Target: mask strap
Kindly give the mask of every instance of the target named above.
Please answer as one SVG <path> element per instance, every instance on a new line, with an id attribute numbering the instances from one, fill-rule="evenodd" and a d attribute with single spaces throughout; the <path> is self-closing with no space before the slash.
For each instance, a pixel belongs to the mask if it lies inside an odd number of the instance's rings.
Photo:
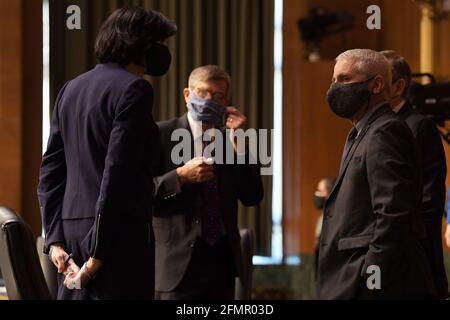
<path id="1" fill-rule="evenodd" d="M 196 94 L 193 89 L 189 88 L 190 96 L 194 96 L 192 97 L 200 99 L 200 97 L 196 95 Z"/>

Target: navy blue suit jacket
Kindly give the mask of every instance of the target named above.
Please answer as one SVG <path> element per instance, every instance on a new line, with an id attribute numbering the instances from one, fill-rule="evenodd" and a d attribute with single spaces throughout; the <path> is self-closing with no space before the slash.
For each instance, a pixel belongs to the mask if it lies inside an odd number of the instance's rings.
<path id="1" fill-rule="evenodd" d="M 153 184 L 151 168 L 152 164 L 152 143 L 157 140 L 157 127 L 153 120 L 151 112 L 153 97 L 152 87 L 147 81 L 127 71 L 120 64 L 98 64 L 93 70 L 92 70 L 67 83 L 59 93 L 52 116 L 51 129 L 47 150 L 42 161 L 38 194 L 46 237 L 45 253 L 54 242 L 66 244 L 63 227 L 63 220 L 95 218 L 95 222 L 90 230 L 86 230 L 86 253 L 97 259 L 106 260 L 118 250 L 111 244 L 121 242 L 121 248 L 126 248 L 136 230 L 144 230 L 143 225 L 147 225 L 147 238 L 151 239 L 148 224 L 151 218 Z"/>

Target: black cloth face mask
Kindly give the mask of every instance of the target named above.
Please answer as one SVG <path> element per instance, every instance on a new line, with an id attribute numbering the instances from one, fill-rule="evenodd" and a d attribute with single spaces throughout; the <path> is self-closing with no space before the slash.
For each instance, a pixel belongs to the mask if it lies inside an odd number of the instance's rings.
<path id="1" fill-rule="evenodd" d="M 168 47 L 159 43 L 154 42 L 148 51 L 146 57 L 147 70 L 146 72 L 149 76 L 153 76 L 157 77 L 165 75 L 168 71 L 171 65 L 172 57 Z"/>
<path id="2" fill-rule="evenodd" d="M 372 94 L 369 89 L 369 82 L 375 78 L 374 76 L 363 82 L 351 83 L 347 84 L 333 83 L 327 93 L 327 98 L 329 106 L 333 113 L 342 118 L 349 119 L 353 117 L 369 100 Z"/>
<path id="3" fill-rule="evenodd" d="M 325 197 L 314 195 L 314 203 L 317 209 L 321 210 L 325 208 L 326 198 L 327 197 Z"/>

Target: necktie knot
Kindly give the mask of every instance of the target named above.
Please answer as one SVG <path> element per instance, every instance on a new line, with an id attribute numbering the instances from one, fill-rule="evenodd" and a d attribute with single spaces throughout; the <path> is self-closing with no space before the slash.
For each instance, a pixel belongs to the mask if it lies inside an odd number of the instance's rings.
<path id="1" fill-rule="evenodd" d="M 348 141 L 352 141 L 356 139 L 358 135 L 358 130 L 356 128 L 352 128 L 352 129 L 349 134 L 348 139 Z"/>

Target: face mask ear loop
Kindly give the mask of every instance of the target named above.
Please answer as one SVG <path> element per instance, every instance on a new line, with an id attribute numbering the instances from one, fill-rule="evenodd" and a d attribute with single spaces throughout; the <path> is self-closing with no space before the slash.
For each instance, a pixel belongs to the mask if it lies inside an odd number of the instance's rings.
<path id="1" fill-rule="evenodd" d="M 189 88 L 190 96 L 190 98 L 195 97 L 195 98 L 199 98 L 201 97 L 197 96 L 193 89 Z"/>

